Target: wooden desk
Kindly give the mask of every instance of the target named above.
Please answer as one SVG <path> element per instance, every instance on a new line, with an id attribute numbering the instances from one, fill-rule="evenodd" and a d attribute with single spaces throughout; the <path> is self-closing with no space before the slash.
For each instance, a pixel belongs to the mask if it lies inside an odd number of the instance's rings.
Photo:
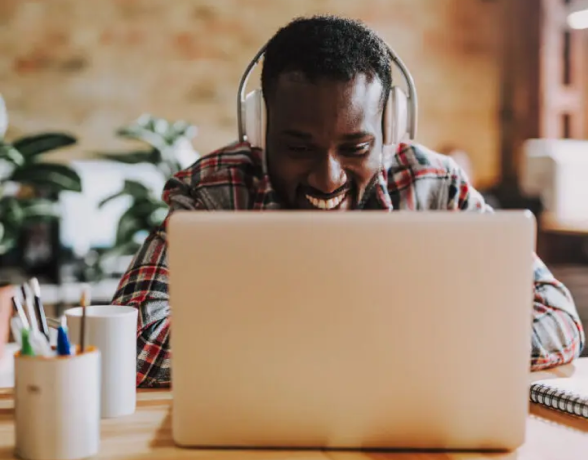
<path id="1" fill-rule="evenodd" d="M 177 459 L 222 460 L 433 460 L 577 460 L 588 457 L 588 420 L 579 419 L 532 404 L 527 426 L 527 441 L 518 451 L 509 453 L 400 452 L 382 453 L 305 451 L 209 450 L 181 449 L 174 446 L 172 438 L 170 413 L 171 401 L 170 392 L 165 390 L 139 390 L 137 411 L 130 416 L 102 421 L 101 445 L 100 453 L 95 459 L 151 459 L 156 460 Z M 12 389 L 1 389 L 0 394 L 0 460 L 13 458 L 14 440 L 13 408 Z M 588 358 L 582 358 L 572 365 L 561 367 L 551 371 L 531 374 L 530 382 L 540 379 L 575 376 L 588 378 Z"/>

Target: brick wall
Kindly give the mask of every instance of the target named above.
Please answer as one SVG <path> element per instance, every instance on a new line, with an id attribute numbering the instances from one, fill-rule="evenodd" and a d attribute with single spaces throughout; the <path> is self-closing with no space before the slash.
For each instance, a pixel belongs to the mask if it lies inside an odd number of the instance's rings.
<path id="1" fill-rule="evenodd" d="M 421 100 L 419 140 L 434 149 L 450 143 L 470 152 L 479 183 L 488 184 L 497 179 L 499 154 L 498 119 L 501 47 L 501 12 L 504 0 L 309 0 L 54 0 L 50 1 L 0 0 L 0 91 L 5 95 L 11 116 L 10 136 L 47 129 L 66 129 L 75 132 L 82 140 L 80 146 L 62 157 L 81 157 L 91 150 L 122 147 L 113 135 L 113 129 L 147 111 L 163 117 L 187 119 L 199 126 L 201 132 L 195 142 L 196 149 L 204 153 L 234 139 L 236 135 L 235 104 L 236 88 L 243 69 L 255 52 L 277 28 L 295 16 L 311 13 L 330 12 L 363 19 L 380 32 L 399 53 L 414 75 Z"/>

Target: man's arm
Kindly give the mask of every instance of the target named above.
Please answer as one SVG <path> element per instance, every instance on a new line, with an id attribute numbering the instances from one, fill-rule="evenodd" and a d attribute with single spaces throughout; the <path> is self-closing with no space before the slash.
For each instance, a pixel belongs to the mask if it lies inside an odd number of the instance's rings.
<path id="1" fill-rule="evenodd" d="M 170 210 L 164 222 L 150 233 L 135 256 L 120 282 L 112 304 L 132 306 L 139 310 L 137 336 L 137 387 L 166 387 L 170 385 L 170 332 L 167 253 L 167 242 L 166 227 L 169 217 L 173 211 L 180 209 L 205 210 L 201 202 L 191 197 L 187 185 L 176 177 L 169 181 L 164 192 L 164 200 L 168 203 Z"/>
<path id="2" fill-rule="evenodd" d="M 137 333 L 137 386 L 155 387 L 160 386 L 169 386 L 170 382 L 169 351 L 169 325 L 167 247 L 165 237 L 165 225 L 161 225 L 149 235 L 136 255 L 121 280 L 113 300 L 113 304 L 131 306 L 139 309 Z"/>
<path id="3" fill-rule="evenodd" d="M 568 289 L 556 279 L 539 257 L 535 254 L 534 265 L 534 296 L 532 326 L 531 370 L 538 370 L 568 363 L 579 356 L 585 344 L 585 334 L 573 299 Z M 455 164 L 450 168 L 447 208 L 457 210 L 470 210 L 484 212 L 493 212 L 492 208 L 486 204 L 480 193 L 473 188 L 465 176 Z"/>

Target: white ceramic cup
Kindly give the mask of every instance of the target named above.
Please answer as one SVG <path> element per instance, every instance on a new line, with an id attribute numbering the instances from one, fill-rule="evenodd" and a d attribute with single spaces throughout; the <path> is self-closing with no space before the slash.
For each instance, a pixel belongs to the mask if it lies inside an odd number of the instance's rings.
<path id="1" fill-rule="evenodd" d="M 95 455 L 99 452 L 100 438 L 100 352 L 94 347 L 90 347 L 85 353 L 72 356 L 61 356 L 51 357 L 15 355 L 15 417 L 16 455 L 24 460 L 70 460 L 87 458 Z"/>
<path id="2" fill-rule="evenodd" d="M 128 415 L 134 413 L 136 406 L 136 340 L 138 313 L 136 308 L 125 306 L 107 305 L 109 306 L 89 306 L 86 310 L 86 345 L 94 345 L 100 350 L 102 357 L 101 415 L 103 419 Z M 65 310 L 70 341 L 75 344 L 79 344 L 82 311 L 81 307 Z"/>

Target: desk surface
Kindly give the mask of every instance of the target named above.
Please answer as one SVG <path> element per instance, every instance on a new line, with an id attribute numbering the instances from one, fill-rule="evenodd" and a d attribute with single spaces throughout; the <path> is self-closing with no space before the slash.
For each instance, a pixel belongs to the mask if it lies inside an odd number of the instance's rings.
<path id="1" fill-rule="evenodd" d="M 527 441 L 519 450 L 509 453 L 460 453 L 442 452 L 438 453 L 422 452 L 367 453 L 357 452 L 222 450 L 208 450 L 182 449 L 175 447 L 172 439 L 170 411 L 171 405 L 171 393 L 165 390 L 139 390 L 137 411 L 130 416 L 102 421 L 100 454 L 95 459 L 155 459 L 160 460 L 173 459 L 226 460 L 433 460 L 480 460 L 484 459 L 505 460 L 575 460 L 588 457 L 588 421 L 570 416 L 532 404 L 527 425 Z M 12 389 L 1 389 L 0 394 L 0 460 L 13 458 L 14 436 Z M 571 365 L 532 374 L 530 381 L 547 378 L 570 377 L 588 378 L 588 358 L 583 358 Z"/>

